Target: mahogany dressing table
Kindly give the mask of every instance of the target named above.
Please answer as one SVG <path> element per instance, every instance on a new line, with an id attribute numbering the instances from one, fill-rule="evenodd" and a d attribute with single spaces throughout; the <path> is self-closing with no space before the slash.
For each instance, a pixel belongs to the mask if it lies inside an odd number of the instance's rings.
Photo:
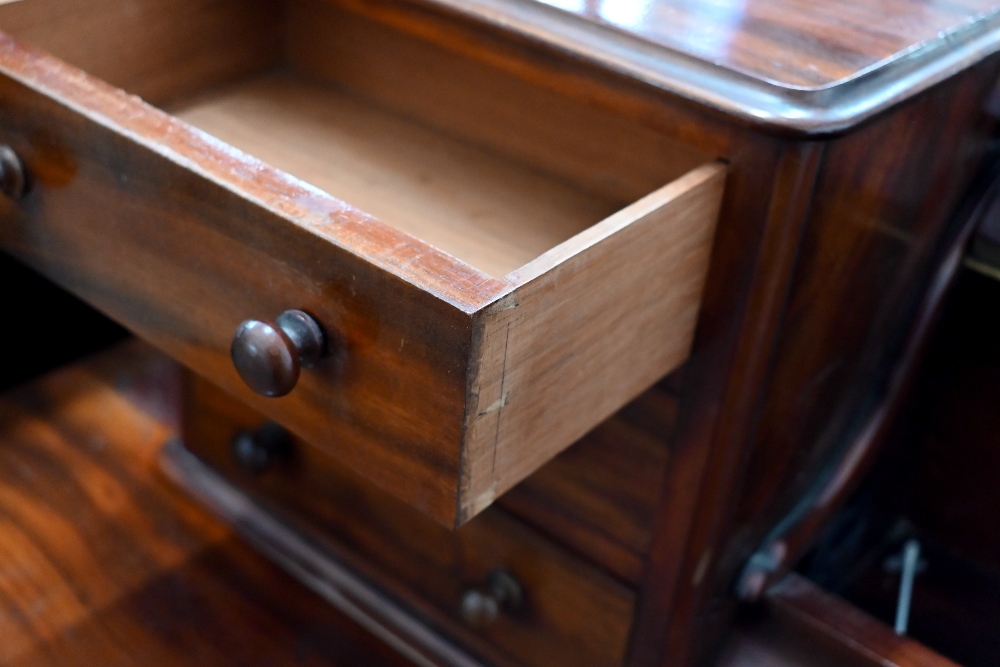
<path id="1" fill-rule="evenodd" d="M 165 471 L 298 579 L 415 664 L 667 666 L 713 659 L 740 600 L 758 600 L 809 551 L 884 439 L 970 235 L 993 201 L 1000 6 L 984 1 L 864 3 L 746 2 L 537 2 L 530 0 L 132 0 L 25 0 L 0 7 L 0 217 L 0 248 L 187 366 L 180 433 L 159 456 Z"/>

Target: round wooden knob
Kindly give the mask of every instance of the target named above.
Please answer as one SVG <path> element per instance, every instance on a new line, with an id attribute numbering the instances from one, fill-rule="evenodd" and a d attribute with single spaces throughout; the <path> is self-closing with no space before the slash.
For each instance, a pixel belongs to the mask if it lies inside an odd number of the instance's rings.
<path id="1" fill-rule="evenodd" d="M 25 193 L 27 183 L 23 163 L 13 149 L 6 145 L 0 145 L 0 192 L 12 199 L 20 199 Z"/>
<path id="2" fill-rule="evenodd" d="M 524 606 L 524 592 L 520 583 L 509 571 L 502 569 L 496 569 L 488 576 L 484 586 L 469 589 L 462 596 L 460 607 L 461 616 L 469 625 L 480 627 L 490 624 L 498 618 L 501 612 L 516 613 Z"/>
<path id="3" fill-rule="evenodd" d="M 256 474 L 264 471 L 273 463 L 280 460 L 289 458 L 292 447 L 292 440 L 290 434 L 279 424 L 272 422 L 267 422 L 253 431 L 240 431 L 233 439 L 231 444 L 233 457 L 241 467 L 249 473 Z"/>
<path id="4" fill-rule="evenodd" d="M 273 324 L 255 320 L 246 320 L 237 328 L 231 347 L 231 358 L 238 373 L 245 383 L 256 393 L 270 397 L 287 395 L 297 384 L 301 368 L 309 368 L 319 361 L 324 351 L 324 337 L 321 329 L 312 317 L 300 310 L 288 310 L 281 314 Z"/>

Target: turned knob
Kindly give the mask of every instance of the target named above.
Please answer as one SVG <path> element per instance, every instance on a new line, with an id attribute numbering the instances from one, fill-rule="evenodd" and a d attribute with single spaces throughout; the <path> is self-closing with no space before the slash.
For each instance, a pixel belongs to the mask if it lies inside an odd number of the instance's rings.
<path id="1" fill-rule="evenodd" d="M 270 397 L 287 395 L 296 385 L 302 368 L 309 368 L 318 362 L 324 351 L 324 337 L 321 329 L 312 317 L 300 310 L 288 310 L 279 315 L 274 324 L 255 320 L 246 320 L 237 328 L 231 347 L 231 359 L 242 380 L 256 393 Z"/>
<path id="2" fill-rule="evenodd" d="M 22 162 L 16 153 L 10 146 L 0 144 L 0 191 L 8 197 L 15 200 L 20 198 L 26 193 L 26 180 L 24 167 Z"/>
<path id="3" fill-rule="evenodd" d="M 462 595 L 460 611 L 462 617 L 469 625 L 480 627 L 490 624 L 498 618 L 501 612 L 516 613 L 522 608 L 524 601 L 523 587 L 511 573 L 502 569 L 496 569 L 488 576 L 484 586 L 469 589 Z"/>
<path id="4" fill-rule="evenodd" d="M 288 458 L 291 452 L 292 443 L 290 434 L 279 424 L 272 422 L 267 422 L 253 431 L 242 431 L 236 434 L 231 443 L 233 457 L 241 467 L 248 472 L 256 474 L 262 472 L 277 460 Z"/>

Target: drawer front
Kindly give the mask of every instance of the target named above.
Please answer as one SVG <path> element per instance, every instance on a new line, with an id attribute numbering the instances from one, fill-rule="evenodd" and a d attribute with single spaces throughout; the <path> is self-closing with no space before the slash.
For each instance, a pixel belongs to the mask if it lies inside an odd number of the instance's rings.
<path id="1" fill-rule="evenodd" d="M 623 663 L 635 600 L 634 592 L 543 538 L 500 510 L 490 509 L 456 531 L 448 530 L 346 471 L 320 450 L 296 440 L 289 454 L 278 455 L 264 468 L 252 473 L 234 457 L 232 444 L 239 433 L 253 433 L 265 418 L 206 382 L 189 375 L 186 383 L 183 431 L 186 448 L 236 485 L 328 547 L 341 560 L 412 609 L 413 613 L 490 661 L 506 662 L 511 656 L 521 664 L 544 666 L 609 666 Z M 474 622 L 462 612 L 463 601 L 471 594 L 489 595 L 490 576 L 499 569 L 512 575 L 524 590 L 522 606 L 501 612 L 495 620 Z"/>
<path id="2" fill-rule="evenodd" d="M 251 157 L 54 58 L 0 36 L 0 140 L 13 148 L 26 168 L 30 188 L 18 202 L 2 202 L 1 247 L 338 459 L 340 463 L 448 527 L 462 524 L 684 360 L 690 349 L 724 177 L 724 168 L 715 162 L 681 170 L 668 184 L 571 237 L 499 279 Z M 591 199 L 551 178 L 541 191 L 531 169 L 392 117 L 398 141 L 360 157 L 377 164 L 358 187 L 358 197 L 371 195 L 370 182 L 422 182 L 423 174 L 408 174 L 393 150 L 434 150 L 441 168 L 454 169 L 459 157 L 479 166 L 477 187 L 493 179 L 534 202 L 551 190 L 583 207 Z M 297 367 L 295 347 L 285 333 L 233 346 L 236 329 L 246 320 L 274 321 L 290 308 L 309 313 L 325 336 L 326 354 L 281 398 L 262 398 L 248 389 L 230 359 L 231 348 L 273 371 L 271 358 L 284 354 L 287 368 Z M 267 77 L 232 96 L 188 109 L 188 114 L 225 130 L 264 98 L 282 131 L 295 133 L 299 119 L 279 104 L 286 96 L 302 106 L 303 122 L 333 94 L 296 77 Z M 404 191 L 394 210 L 426 206 L 433 221 L 438 209 L 407 183 L 377 191 L 372 203 Z M 267 121 L 251 131 L 251 145 L 267 150 Z M 298 136 L 293 158 L 311 145 L 308 137 Z M 486 206 L 493 212 L 511 207 L 506 200 Z M 279 163 L 289 155 L 264 151 Z M 310 11 L 317 3 L 289 1 Z M 225 26 L 225 11 L 212 20 Z M 366 118 L 376 107 L 359 107 Z"/>
<path id="3" fill-rule="evenodd" d="M 31 86 L 0 75 L 0 141 L 12 146 L 25 164 L 31 182 L 28 194 L 16 203 L 0 197 L 0 247 L 79 296 L 190 367 L 198 370 L 315 442 L 337 441 L 337 455 L 344 463 L 434 516 L 453 517 L 466 386 L 465 376 L 472 333 L 471 317 L 447 301 L 380 267 L 385 260 L 344 250 L 345 240 L 359 247 L 397 247 L 402 265 L 413 259 L 393 230 L 367 225 L 364 216 L 240 155 L 233 156 L 170 117 L 93 80 L 79 80 L 70 69 L 35 60 L 10 44 L 0 45 L 0 66 L 30 67 Z M 228 356 L 235 329 L 246 318 L 270 318 L 288 308 L 305 309 L 335 337 L 343 353 L 304 373 L 294 391 L 284 398 L 264 399 L 247 390 Z M 418 270 L 435 274 L 432 257 L 425 254 Z M 87 105 L 87 114 L 68 105 Z"/>

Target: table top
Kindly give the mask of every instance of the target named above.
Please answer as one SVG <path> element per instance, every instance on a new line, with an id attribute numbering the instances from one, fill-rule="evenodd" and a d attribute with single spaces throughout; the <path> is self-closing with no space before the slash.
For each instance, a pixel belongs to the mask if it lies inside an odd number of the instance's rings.
<path id="1" fill-rule="evenodd" d="M 826 0 L 822 2 L 807 0 L 430 0 L 539 40 L 671 91 L 734 114 L 811 133 L 841 130 L 942 80 L 1000 49 L 1000 0 Z"/>

